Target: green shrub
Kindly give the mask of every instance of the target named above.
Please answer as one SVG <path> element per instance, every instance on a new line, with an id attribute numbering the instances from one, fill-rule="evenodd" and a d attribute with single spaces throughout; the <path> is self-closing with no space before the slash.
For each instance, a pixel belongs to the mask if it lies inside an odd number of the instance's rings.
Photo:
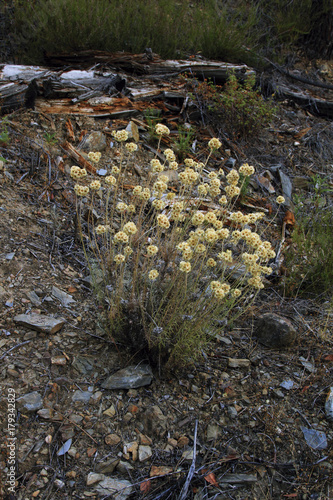
<path id="1" fill-rule="evenodd" d="M 234 209 L 236 201 L 241 191 L 240 174 L 245 179 L 254 172 L 254 168 L 244 164 L 238 171 L 232 170 L 224 179 L 223 172 L 206 174 L 209 159 L 222 144 L 215 138 L 209 142 L 210 153 L 205 163 L 198 163 L 191 159 L 185 159 L 184 165 L 179 166 L 171 149 L 164 150 L 165 163 L 153 158 L 145 180 L 126 193 L 124 186 L 128 183 L 127 170 L 134 159 L 136 144 L 126 143 L 127 131 L 115 132 L 115 140 L 119 142 L 120 155 L 103 183 L 95 180 L 89 183 L 87 173 L 78 167 L 72 167 L 71 176 L 79 182 L 74 187 L 77 197 L 77 215 L 79 231 L 94 284 L 98 266 L 104 280 L 98 287 L 98 293 L 107 309 L 109 335 L 115 342 L 131 348 L 132 352 L 148 355 L 151 360 L 160 366 L 177 367 L 190 363 L 198 358 L 209 337 L 208 333 L 219 320 L 233 320 L 245 311 L 263 285 L 262 277 L 272 271 L 265 263 L 276 255 L 269 242 L 262 240 L 257 231 L 263 213 L 245 214 Z M 178 170 L 179 186 L 177 195 L 169 188 L 166 170 Z M 101 223 L 94 227 L 89 217 L 82 217 L 86 205 L 90 211 L 100 212 Z M 158 123 L 155 131 L 160 138 L 170 130 Z M 100 153 L 89 153 L 90 160 L 99 162 Z M 211 199 L 216 209 L 207 211 L 207 198 Z"/>
<path id="2" fill-rule="evenodd" d="M 212 121 L 218 122 L 223 131 L 229 134 L 231 138 L 235 139 L 243 137 L 250 137 L 256 135 L 265 127 L 269 124 L 278 108 L 273 104 L 272 100 L 265 100 L 260 93 L 255 87 L 255 75 L 251 74 L 245 79 L 244 83 L 239 82 L 234 74 L 230 74 L 227 82 L 223 88 L 209 81 L 197 82 L 189 82 L 190 93 L 197 107 L 205 112 Z"/>
<path id="3" fill-rule="evenodd" d="M 286 253 L 286 275 L 284 279 L 284 286 L 288 295 L 296 296 L 300 295 L 316 296 L 332 292 L 333 274 L 333 233 L 332 229 L 333 223 L 332 186 L 325 180 L 317 176 L 313 179 L 314 190 L 311 196 L 296 197 L 296 222 L 291 241 Z"/>

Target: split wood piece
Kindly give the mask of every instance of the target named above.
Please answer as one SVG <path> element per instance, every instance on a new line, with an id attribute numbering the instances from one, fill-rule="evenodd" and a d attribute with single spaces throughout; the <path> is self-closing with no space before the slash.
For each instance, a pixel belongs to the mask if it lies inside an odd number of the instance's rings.
<path id="1" fill-rule="evenodd" d="M 300 91 L 297 92 L 291 89 L 284 85 L 279 84 L 278 91 L 278 96 L 284 98 L 291 99 L 313 115 L 326 117 L 332 119 L 333 117 L 333 101 L 324 100 L 315 97 L 309 93 Z"/>
<path id="2" fill-rule="evenodd" d="M 94 174 L 96 174 L 97 169 L 90 164 L 68 141 L 66 141 L 61 145 L 61 146 L 77 163 L 81 168 L 85 168 L 88 171 Z"/>

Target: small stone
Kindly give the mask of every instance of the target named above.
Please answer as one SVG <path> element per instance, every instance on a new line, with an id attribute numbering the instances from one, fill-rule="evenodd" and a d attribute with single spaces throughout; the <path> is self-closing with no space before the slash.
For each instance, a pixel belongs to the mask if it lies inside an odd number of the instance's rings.
<path id="1" fill-rule="evenodd" d="M 120 443 L 121 441 L 121 437 L 114 433 L 110 434 L 108 434 L 105 438 L 105 442 L 107 445 L 114 446 Z"/>
<path id="2" fill-rule="evenodd" d="M 112 496 L 112 500 L 126 500 L 132 493 L 132 486 L 130 482 L 126 480 L 120 480 L 115 478 L 109 477 L 105 477 L 98 485 L 95 490 L 101 495 L 108 497 Z"/>
<path id="3" fill-rule="evenodd" d="M 137 365 L 133 366 L 129 366 L 126 368 L 118 371 L 107 378 L 102 384 L 102 388 L 107 389 L 124 389 L 137 388 L 143 386 L 148 385 L 152 382 L 153 376 L 152 370 L 149 365 Z"/>
<path id="4" fill-rule="evenodd" d="M 143 445 L 139 445 L 138 451 L 139 461 L 142 462 L 148 459 L 152 456 L 152 450 L 150 446 Z"/>
<path id="5" fill-rule="evenodd" d="M 106 138 L 104 134 L 102 132 L 98 131 L 94 131 L 89 134 L 86 135 L 83 139 L 79 145 L 79 148 L 84 151 L 92 152 L 103 151 L 106 147 Z"/>
<path id="6" fill-rule="evenodd" d="M 59 479 L 55 479 L 53 484 L 59 489 L 60 489 L 64 488 L 65 484 L 65 482 Z"/>
<path id="7" fill-rule="evenodd" d="M 116 413 L 116 410 L 113 404 L 112 404 L 109 408 L 104 411 L 103 410 L 103 414 L 110 417 L 114 417 Z"/>
<path id="8" fill-rule="evenodd" d="M 163 414 L 160 408 L 156 404 L 150 408 L 146 410 L 142 417 L 142 421 L 145 429 L 145 433 L 149 435 L 153 435 L 155 434 L 159 436 L 164 434 L 166 430 L 167 426 L 167 418 Z"/>
<path id="9" fill-rule="evenodd" d="M 66 320 L 62 318 L 55 318 L 48 316 L 34 313 L 29 315 L 25 314 L 18 315 L 14 317 L 14 321 L 19 324 L 33 329 L 40 332 L 52 334 L 58 332 L 62 327 L 65 324 Z"/>
<path id="10" fill-rule="evenodd" d="M 214 424 L 210 424 L 207 426 L 206 437 L 207 441 L 216 441 L 218 438 L 220 434 L 220 428 L 218 425 Z"/>
<path id="11" fill-rule="evenodd" d="M 87 477 L 86 481 L 86 485 L 89 486 L 103 480 L 105 477 L 105 475 L 100 473 L 98 473 L 90 472 Z"/>
<path id="12" fill-rule="evenodd" d="M 284 395 L 282 391 L 278 389 L 273 389 L 273 391 L 272 391 L 275 396 L 280 399 L 283 399 L 284 397 Z"/>
<path id="13" fill-rule="evenodd" d="M 96 404 L 100 402 L 101 398 L 103 393 L 101 391 L 97 391 L 91 395 L 90 404 Z"/>
<path id="14" fill-rule="evenodd" d="M 94 366 L 93 357 L 86 357 L 76 356 L 73 360 L 72 365 L 75 369 L 83 375 L 85 375 L 89 372 L 93 370 Z"/>
<path id="15" fill-rule="evenodd" d="M 72 296 L 63 291 L 58 288 L 54 286 L 52 288 L 52 296 L 60 301 L 60 302 L 64 307 L 68 307 L 71 303 L 75 303 L 76 302 L 72 297 Z"/>
<path id="16" fill-rule="evenodd" d="M 295 342 L 297 332 L 290 320 L 274 313 L 266 313 L 258 318 L 255 333 L 260 343 L 270 347 L 278 348 L 289 347 Z"/>
<path id="17" fill-rule="evenodd" d="M 232 419 L 236 419 L 238 416 L 237 410 L 232 406 L 228 406 L 228 409 L 227 409 L 229 417 Z"/>
<path id="18" fill-rule="evenodd" d="M 228 359 L 228 366 L 232 368 L 238 368 L 245 367 L 249 367 L 251 363 L 249 359 L 248 359 L 229 358 Z"/>
<path id="19" fill-rule="evenodd" d="M 51 357 L 51 364 L 65 366 L 67 362 L 67 360 L 65 356 L 53 356 L 55 357 Z"/>
<path id="20" fill-rule="evenodd" d="M 291 390 L 293 388 L 294 384 L 295 383 L 291 380 L 289 379 L 284 381 L 279 385 L 283 388 L 287 390 Z"/>
<path id="21" fill-rule="evenodd" d="M 72 397 L 72 401 L 75 402 L 79 402 L 88 403 L 91 397 L 91 393 L 88 391 L 84 391 L 76 390 L 73 395 Z"/>
<path id="22" fill-rule="evenodd" d="M 124 458 L 128 460 L 129 460 L 131 457 L 133 461 L 137 461 L 138 457 L 138 449 L 139 445 L 137 441 L 133 441 L 135 442 L 128 443 L 124 445 L 123 450 L 123 454 Z M 132 458 L 131 456 L 132 454 Z"/>
<path id="23" fill-rule="evenodd" d="M 47 420 L 52 418 L 53 416 L 53 409 L 51 408 L 43 408 L 39 410 L 38 409 L 37 413 L 40 417 Z"/>
<path id="24" fill-rule="evenodd" d="M 101 462 L 96 465 L 96 471 L 103 474 L 112 474 L 118 465 L 120 461 L 118 458 L 116 459 L 113 458 L 105 462 Z"/>
<path id="25" fill-rule="evenodd" d="M 43 405 L 43 401 L 41 396 L 37 391 L 33 391 L 33 392 L 27 394 L 19 398 L 17 398 L 17 402 L 19 407 L 28 411 L 31 412 L 37 411 L 41 409 Z"/>

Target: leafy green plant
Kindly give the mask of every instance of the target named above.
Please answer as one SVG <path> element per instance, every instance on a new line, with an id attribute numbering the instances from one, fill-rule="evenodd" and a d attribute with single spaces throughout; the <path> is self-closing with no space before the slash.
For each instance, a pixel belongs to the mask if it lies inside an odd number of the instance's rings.
<path id="1" fill-rule="evenodd" d="M 54 133 L 53 133 L 48 132 L 44 134 L 44 139 L 49 146 L 52 146 L 56 144 L 57 142 L 57 140 Z"/>
<path id="2" fill-rule="evenodd" d="M 8 144 L 10 141 L 10 136 L 8 128 L 9 123 L 7 118 L 6 117 L 0 121 L 0 145 L 8 145 Z"/>
<path id="3" fill-rule="evenodd" d="M 109 335 L 115 342 L 131 348 L 136 353 L 144 351 L 158 366 L 178 367 L 194 361 L 200 356 L 215 322 L 226 318 L 231 321 L 243 313 L 263 286 L 262 277 L 272 271 L 266 264 L 275 254 L 269 241 L 263 241 L 257 231 L 263 213 L 245 214 L 233 208 L 241 191 L 240 174 L 245 178 L 254 173 L 254 168 L 246 164 L 223 177 L 211 171 L 206 182 L 206 173 L 210 158 L 221 145 L 217 138 L 209 142 L 209 154 L 205 163 L 197 163 L 192 159 L 186 158 L 183 166 L 179 166 L 171 149 L 164 150 L 165 162 L 161 163 L 157 158 L 151 159 L 147 180 L 135 186 L 129 195 L 123 188 L 137 146 L 133 143 L 126 143 L 129 134 L 123 129 L 113 135 L 119 144 L 120 156 L 103 182 L 96 180 L 89 181 L 87 171 L 73 165 L 70 176 L 77 182 L 74 187 L 77 198 L 77 211 L 78 229 L 93 280 L 98 270 L 103 279 L 99 286 L 99 293 L 106 308 Z M 177 197 L 168 187 L 168 177 L 163 173 L 164 169 L 179 170 L 179 191 Z M 102 224 L 94 225 L 89 217 L 82 217 L 86 210 L 90 211 L 102 209 Z M 162 136 L 170 132 L 167 127 L 157 123 L 155 131 L 159 138 L 158 150 Z M 219 209 L 206 211 L 207 198 L 211 199 Z M 102 154 L 89 152 L 90 161 L 98 162 Z"/>
<path id="4" fill-rule="evenodd" d="M 284 279 L 284 285 L 287 293 L 294 296 L 301 295 L 319 295 L 331 291 L 333 279 L 333 256 L 332 252 L 333 242 L 333 234 L 332 229 L 333 219 L 332 200 L 333 188 L 327 181 L 319 176 L 313 176 L 312 180 L 314 189 L 311 196 L 299 196 L 295 198 L 296 212 L 296 224 L 292 234 L 292 239 L 286 254 L 286 275 Z"/>
<path id="5" fill-rule="evenodd" d="M 260 93 L 255 87 L 255 75 L 252 73 L 245 78 L 244 83 L 239 82 L 233 72 L 229 77 L 224 87 L 214 85 L 211 81 L 195 82 L 189 81 L 190 94 L 198 108 L 207 115 L 214 121 L 222 122 L 224 130 L 234 139 L 245 137 L 250 137 L 258 134 L 272 119 L 277 109 L 271 100 L 265 100 Z"/>
<path id="6" fill-rule="evenodd" d="M 194 127 L 188 128 L 184 126 L 179 126 L 178 129 L 177 139 L 173 141 L 173 144 L 175 151 L 181 161 L 190 152 L 192 141 L 195 135 L 195 131 Z"/>
<path id="7" fill-rule="evenodd" d="M 161 110 L 160 110 L 156 108 L 149 108 L 144 111 L 144 117 L 147 124 L 148 128 L 149 141 L 152 142 L 156 140 L 157 141 L 158 141 L 158 137 L 155 132 L 155 128 L 156 124 L 160 121 L 161 115 Z"/>

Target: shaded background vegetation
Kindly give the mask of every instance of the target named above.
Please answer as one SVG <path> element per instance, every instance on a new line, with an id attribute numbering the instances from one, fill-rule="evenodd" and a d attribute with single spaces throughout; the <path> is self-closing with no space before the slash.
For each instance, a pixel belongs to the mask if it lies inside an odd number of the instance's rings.
<path id="1" fill-rule="evenodd" d="M 46 52 L 59 53 L 91 49 L 96 50 L 142 52 L 148 47 L 164 58 L 183 57 L 200 52 L 206 57 L 232 62 L 258 63 L 265 56 L 280 62 L 284 61 L 289 52 L 300 49 L 312 57 L 331 58 L 333 53 L 333 0 L 251 0 L 226 1 L 218 0 L 125 0 L 118 2 L 111 0 L 5 0 L 0 8 L 2 31 L 5 35 L 0 42 L 1 55 L 6 55 L 15 63 L 43 63 Z"/>

